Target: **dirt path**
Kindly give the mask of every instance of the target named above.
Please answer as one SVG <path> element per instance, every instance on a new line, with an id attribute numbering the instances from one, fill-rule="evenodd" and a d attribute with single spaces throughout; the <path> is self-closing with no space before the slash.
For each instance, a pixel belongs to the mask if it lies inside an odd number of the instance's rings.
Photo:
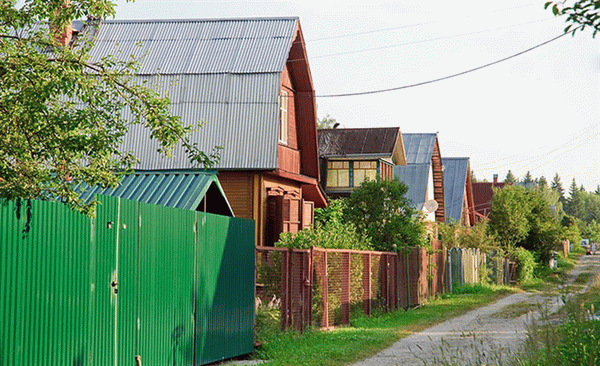
<path id="1" fill-rule="evenodd" d="M 539 311 L 541 304 L 546 304 L 549 312 L 555 312 L 563 305 L 559 296 L 546 296 L 530 293 L 519 293 L 505 297 L 490 305 L 472 311 L 462 316 L 454 318 L 402 339 L 387 349 L 370 358 L 354 364 L 354 366 L 405 365 L 484 365 L 502 365 L 510 355 L 518 351 L 526 337 L 527 327 L 531 320 L 540 317 Z M 600 269 L 600 255 L 594 256 L 584 256 L 574 269 L 570 271 L 567 283 L 573 282 L 581 272 L 599 273 Z"/>

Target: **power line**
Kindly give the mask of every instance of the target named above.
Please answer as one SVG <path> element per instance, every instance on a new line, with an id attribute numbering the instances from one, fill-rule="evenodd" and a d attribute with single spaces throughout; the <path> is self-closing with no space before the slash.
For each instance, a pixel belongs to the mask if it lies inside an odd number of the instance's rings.
<path id="1" fill-rule="evenodd" d="M 400 26 L 370 30 L 362 32 L 351 33 L 347 34 L 341 34 L 332 36 L 313 39 L 306 40 L 307 43 L 309 43 L 327 40 L 345 38 L 358 36 L 368 34 L 378 33 L 408 28 L 415 27 L 437 23 L 440 21 L 431 21 L 429 22 L 412 24 Z M 490 13 L 496 13 L 505 11 L 510 10 L 518 9 L 531 6 L 540 5 L 536 3 L 529 4 L 513 7 L 500 9 L 489 12 Z M 479 17 L 482 14 L 478 14 Z"/>
<path id="2" fill-rule="evenodd" d="M 368 91 L 363 92 L 347 93 L 338 94 L 320 95 L 314 96 L 317 98 L 325 98 L 342 97 L 375 94 L 393 91 L 415 87 L 433 83 L 449 79 L 476 71 L 508 60 L 524 54 L 554 41 L 581 28 L 579 27 L 530 48 L 512 55 L 490 63 L 471 69 L 447 76 L 431 80 L 408 85 L 390 88 Z"/>
<path id="3" fill-rule="evenodd" d="M 466 36 L 479 34 L 501 30 L 529 24 L 551 20 L 554 18 L 545 18 L 547 19 L 542 19 L 513 25 L 500 27 L 493 29 L 489 29 L 478 31 L 433 38 L 422 40 L 391 45 L 370 48 L 343 52 L 318 56 L 313 56 L 309 59 L 316 59 L 329 57 L 333 57 L 366 52 L 382 50 L 386 49 L 399 47 L 409 45 L 431 42 L 456 38 Z M 292 59 L 287 61 L 290 62 L 301 61 L 305 59 Z"/>

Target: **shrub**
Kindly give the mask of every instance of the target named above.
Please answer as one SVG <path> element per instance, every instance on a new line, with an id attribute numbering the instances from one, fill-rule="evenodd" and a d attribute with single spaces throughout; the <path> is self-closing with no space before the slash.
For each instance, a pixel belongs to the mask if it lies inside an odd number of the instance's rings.
<path id="1" fill-rule="evenodd" d="M 516 247 L 509 250 L 509 255 L 517 264 L 517 278 L 519 283 L 525 283 L 532 280 L 533 278 L 534 271 L 537 265 L 534 254 L 531 252 L 521 247 Z"/>

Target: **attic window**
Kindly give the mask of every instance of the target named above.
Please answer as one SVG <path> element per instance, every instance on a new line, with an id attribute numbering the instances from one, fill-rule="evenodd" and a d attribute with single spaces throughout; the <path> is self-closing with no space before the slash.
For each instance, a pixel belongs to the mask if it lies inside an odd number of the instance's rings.
<path id="1" fill-rule="evenodd" d="M 287 145 L 288 139 L 288 93 L 285 91 L 281 91 L 280 98 L 280 112 L 279 135 L 279 142 Z"/>

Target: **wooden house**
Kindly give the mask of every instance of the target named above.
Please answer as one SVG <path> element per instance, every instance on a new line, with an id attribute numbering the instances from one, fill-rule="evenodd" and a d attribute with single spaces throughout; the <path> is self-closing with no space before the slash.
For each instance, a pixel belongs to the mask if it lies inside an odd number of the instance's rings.
<path id="1" fill-rule="evenodd" d="M 322 183 L 328 196 L 335 197 L 342 197 L 347 196 L 366 179 L 374 179 L 378 175 L 383 179 L 392 179 L 394 165 L 405 165 L 406 161 L 400 128 L 394 127 L 392 128 L 347 128 L 322 129 L 318 130 L 319 153 L 321 164 L 321 171 Z"/>
<path id="2" fill-rule="evenodd" d="M 437 134 L 402 133 L 406 157 L 406 166 L 396 165 L 394 168 L 394 174 L 409 187 L 408 196 L 412 201 L 416 209 L 425 212 L 427 220 L 431 222 L 445 222 L 444 176 L 442 161 Z M 435 200 L 435 206 L 430 205 Z"/>
<path id="3" fill-rule="evenodd" d="M 191 139 L 202 151 L 209 152 L 217 146 L 222 148 L 220 160 L 214 168 L 235 216 L 256 220 L 256 245 L 272 245 L 282 232 L 296 232 L 313 223 L 313 208 L 327 205 L 324 193 L 319 186 L 319 168 L 317 144 L 316 111 L 313 85 L 303 36 L 298 17 L 239 19 L 102 21 L 95 25 L 95 47 L 91 50 L 92 60 L 110 53 L 124 60 L 135 54 L 141 65 L 136 81 L 145 83 L 171 99 L 173 113 L 189 124 L 202 122 L 203 126 L 192 133 Z M 201 168 L 191 164 L 183 150 L 177 147 L 171 159 L 157 154 L 157 145 L 142 128 L 133 125 L 124 140 L 123 149 L 135 153 L 140 159 L 135 171 L 179 173 L 197 171 Z"/>

